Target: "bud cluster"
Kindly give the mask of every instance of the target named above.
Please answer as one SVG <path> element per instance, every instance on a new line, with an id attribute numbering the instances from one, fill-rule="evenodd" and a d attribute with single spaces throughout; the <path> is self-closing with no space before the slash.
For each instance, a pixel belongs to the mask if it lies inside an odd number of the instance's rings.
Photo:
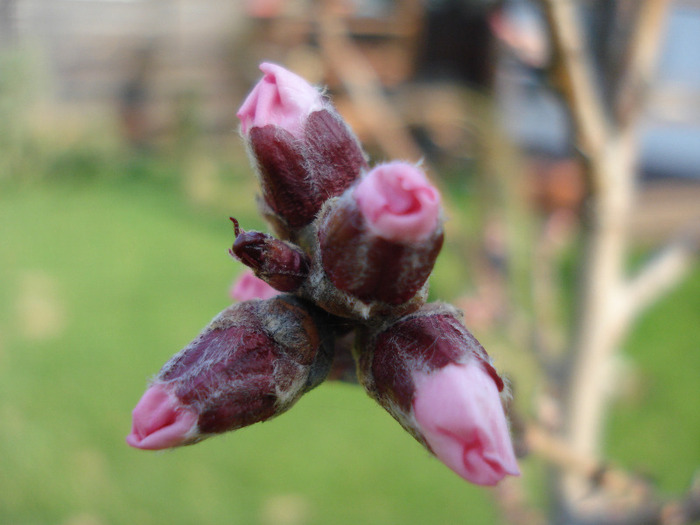
<path id="1" fill-rule="evenodd" d="M 291 72 L 273 64 L 261 64 L 264 75 L 240 108 L 241 131 L 261 185 L 260 210 L 277 236 L 242 229 L 233 217 L 235 240 L 229 254 L 250 268 L 231 291 L 237 302 L 217 316 L 193 342 L 167 362 L 135 408 L 128 444 L 141 449 L 158 449 L 194 443 L 206 437 L 272 418 L 290 408 L 301 396 L 327 378 L 356 381 L 416 439 L 459 475 L 475 483 L 492 486 L 505 476 L 519 474 L 503 406 L 504 385 L 484 349 L 465 327 L 457 309 L 442 303 L 426 304 L 428 280 L 443 242 L 443 216 L 439 193 L 418 166 L 395 161 L 370 167 L 358 140 L 322 92 Z"/>

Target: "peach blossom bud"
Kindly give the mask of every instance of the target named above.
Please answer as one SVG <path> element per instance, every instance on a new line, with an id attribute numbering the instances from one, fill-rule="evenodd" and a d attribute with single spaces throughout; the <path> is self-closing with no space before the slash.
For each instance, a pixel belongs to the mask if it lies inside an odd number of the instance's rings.
<path id="1" fill-rule="evenodd" d="M 231 288 L 230 293 L 231 298 L 240 302 L 255 299 L 268 299 L 281 293 L 273 288 L 263 280 L 255 276 L 252 270 L 248 269 L 241 274 L 236 280 Z"/>
<path id="2" fill-rule="evenodd" d="M 241 130 L 257 169 L 263 193 L 262 212 L 282 239 L 294 239 L 297 230 L 309 224 L 327 199 L 340 194 L 355 181 L 367 166 L 363 151 L 354 135 L 330 103 L 318 90 L 296 75 L 277 65 L 265 63 L 260 66 L 265 75 L 262 80 L 255 86 L 238 113 L 241 123 Z"/>
<path id="3" fill-rule="evenodd" d="M 505 388 L 484 349 L 462 324 L 458 311 L 449 305 L 437 303 L 423 306 L 420 310 L 381 328 L 363 328 L 359 336 L 359 350 L 358 376 L 366 391 L 375 399 L 410 433 L 456 473 L 473 483 L 493 485 L 506 475 L 518 475 L 518 470 L 499 393 Z"/>
<path id="4" fill-rule="evenodd" d="M 330 369 L 332 358 L 332 336 L 325 327 L 327 322 L 325 313 L 290 295 L 280 295 L 267 300 L 255 300 L 238 303 L 221 312 L 194 341 L 165 364 L 135 409 L 132 432 L 127 439 L 129 444 L 138 448 L 155 449 L 194 443 L 211 435 L 239 428 L 274 417 L 289 409 L 303 394 L 323 381 Z"/>
<path id="5" fill-rule="evenodd" d="M 318 250 L 324 275 L 340 293 L 340 297 L 327 287 L 317 286 L 319 305 L 338 315 L 344 315 L 334 310 L 336 304 L 348 300 L 341 295 L 346 294 L 366 304 L 381 303 L 395 307 L 417 299 L 414 309 L 422 303 L 427 281 L 443 243 L 443 231 L 438 193 L 415 167 L 404 163 L 391 163 L 371 170 L 356 186 L 349 189 L 339 198 L 328 202 L 317 221 Z"/>

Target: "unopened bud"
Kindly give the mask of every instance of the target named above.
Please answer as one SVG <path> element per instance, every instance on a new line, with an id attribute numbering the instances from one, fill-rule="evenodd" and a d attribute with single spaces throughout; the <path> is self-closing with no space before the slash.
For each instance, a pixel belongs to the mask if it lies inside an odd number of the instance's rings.
<path id="1" fill-rule="evenodd" d="M 236 219 L 230 218 L 234 225 L 234 230 L 236 237 L 233 247 L 229 251 L 231 255 L 252 269 L 257 277 L 261 279 L 277 290 L 284 292 L 292 292 L 299 288 L 307 277 L 309 270 L 309 260 L 305 253 L 299 248 L 288 242 L 282 241 L 262 232 L 252 231 L 242 231 Z"/>
<path id="2" fill-rule="evenodd" d="M 241 130 L 258 170 L 263 196 L 262 212 L 281 238 L 294 239 L 297 231 L 312 221 L 327 199 L 340 194 L 355 181 L 367 166 L 365 156 L 357 139 L 327 99 L 315 88 L 300 77 L 277 65 L 266 63 L 259 66 L 264 73 L 263 78 L 253 89 L 237 114 L 241 121 Z"/>
<path id="3" fill-rule="evenodd" d="M 380 166 L 370 171 L 357 185 L 347 190 L 342 196 L 327 203 L 317 222 L 318 251 L 321 262 L 322 275 L 314 275 L 310 283 L 310 289 L 319 305 L 337 315 L 366 318 L 372 315 L 399 315 L 416 309 L 424 302 L 427 291 L 427 282 L 443 243 L 443 233 L 439 195 L 435 189 L 415 166 L 398 162 Z"/>
<path id="4" fill-rule="evenodd" d="M 493 485 L 505 476 L 519 473 L 508 431 L 508 425 L 499 392 L 504 390 L 504 385 L 483 348 L 462 323 L 458 311 L 445 304 L 430 304 L 382 329 L 374 330 L 366 328 L 361 336 L 359 370 L 360 380 L 370 395 L 380 403 L 402 426 L 457 474 L 477 484 Z"/>
<path id="5" fill-rule="evenodd" d="M 325 328 L 325 314 L 292 296 L 282 295 L 266 300 L 254 300 L 236 304 L 221 312 L 193 342 L 166 363 L 134 412 L 134 426 L 127 442 L 138 448 L 158 449 L 197 442 L 211 435 L 237 429 L 279 415 L 291 407 L 303 394 L 323 381 L 329 370 L 332 358 L 332 336 Z"/>

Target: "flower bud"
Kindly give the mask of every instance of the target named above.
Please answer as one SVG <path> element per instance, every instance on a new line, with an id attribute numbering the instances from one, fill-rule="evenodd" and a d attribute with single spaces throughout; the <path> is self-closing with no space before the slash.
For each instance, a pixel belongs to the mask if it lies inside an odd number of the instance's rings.
<path id="1" fill-rule="evenodd" d="M 284 292 L 292 292 L 299 288 L 307 277 L 309 270 L 309 260 L 302 250 L 290 243 L 279 240 L 265 233 L 254 231 L 245 232 L 240 229 L 236 219 L 232 218 L 236 237 L 233 247 L 228 251 L 231 255 L 251 268 L 257 277 L 261 279 L 277 290 Z"/>
<path id="2" fill-rule="evenodd" d="M 365 328 L 360 337 L 360 356 L 358 369 L 361 382 L 371 396 L 375 399 L 411 434 L 457 474 L 474 483 L 492 486 L 505 476 L 519 473 L 499 392 L 504 390 L 504 385 L 483 348 L 461 322 L 459 314 L 453 307 L 442 304 L 430 304 L 386 327 L 375 330 Z"/>
<path id="3" fill-rule="evenodd" d="M 318 219 L 317 248 L 321 263 L 319 270 L 311 279 L 309 288 L 318 304 L 334 314 L 368 319 L 371 315 L 399 315 L 416 309 L 424 302 L 427 291 L 427 282 L 443 242 L 443 233 L 439 195 L 437 191 L 417 168 L 408 164 L 395 162 L 374 168 L 355 186 L 350 188 L 340 197 L 328 202 Z"/>
<path id="4" fill-rule="evenodd" d="M 236 304 L 221 312 L 193 342 L 166 363 L 134 411 L 132 432 L 126 441 L 136 448 L 155 449 L 194 443 L 211 435 L 237 429 L 278 415 L 290 408 L 303 394 L 323 381 L 329 370 L 332 358 L 332 336 L 326 329 L 325 313 L 289 295 L 282 295 L 266 300 L 254 300 Z"/>
<path id="5" fill-rule="evenodd" d="M 258 171 L 263 195 L 262 212 L 282 239 L 294 239 L 297 230 L 311 223 L 326 200 L 341 193 L 354 182 L 367 166 L 364 154 L 356 138 L 328 100 L 316 89 L 300 77 L 277 65 L 264 63 L 260 67 L 264 74 L 263 78 L 253 89 L 237 113 L 241 123 L 241 130 Z"/>

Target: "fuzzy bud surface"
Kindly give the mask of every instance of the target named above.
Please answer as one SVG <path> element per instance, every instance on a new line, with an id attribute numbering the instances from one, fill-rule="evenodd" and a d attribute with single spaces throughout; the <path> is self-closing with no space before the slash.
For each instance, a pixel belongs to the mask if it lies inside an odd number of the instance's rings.
<path id="1" fill-rule="evenodd" d="M 357 139 L 331 104 L 317 89 L 298 76 L 277 65 L 265 63 L 260 66 L 264 74 L 241 107 L 237 115 L 241 121 L 241 131 L 245 139 L 251 156 L 255 162 L 262 189 L 261 211 L 282 239 L 293 239 L 297 231 L 311 222 L 327 199 L 340 194 L 356 180 L 367 166 L 365 155 Z"/>

